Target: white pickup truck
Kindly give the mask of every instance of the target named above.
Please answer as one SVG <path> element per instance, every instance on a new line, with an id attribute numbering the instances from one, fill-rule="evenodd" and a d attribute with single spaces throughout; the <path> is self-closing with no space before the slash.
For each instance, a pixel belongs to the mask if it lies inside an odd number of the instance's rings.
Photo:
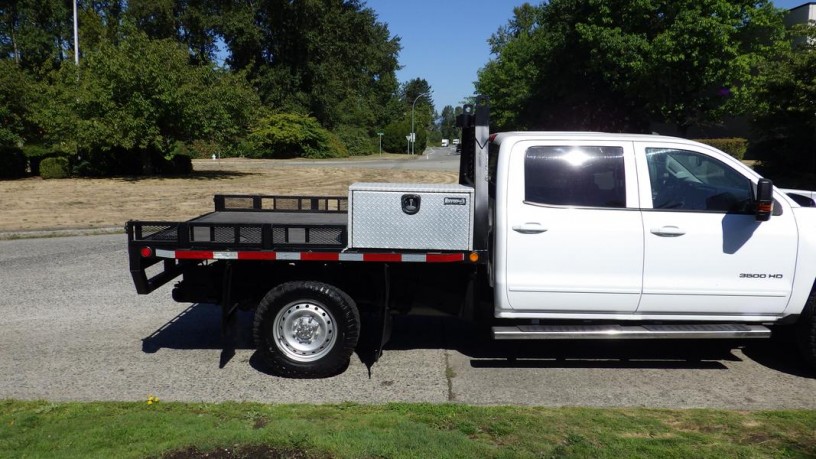
<path id="1" fill-rule="evenodd" d="M 216 211 L 185 222 L 128 222 L 131 273 L 139 293 L 148 293 L 179 275 L 184 276 L 172 292 L 177 301 L 219 304 L 229 325 L 235 307 L 256 308 L 254 331 L 260 353 L 277 374 L 295 377 L 324 377 L 342 372 L 355 349 L 365 361 L 376 361 L 387 338 L 390 314 L 409 311 L 415 292 L 445 298 L 443 310 L 489 321 L 494 339 L 664 339 L 767 338 L 774 331 L 795 334 L 805 360 L 816 366 L 816 208 L 804 207 L 736 159 L 709 146 L 687 140 L 663 136 L 572 132 L 508 132 L 490 135 L 488 108 L 482 103 L 465 107 L 459 121 L 464 134 L 459 185 L 354 183 L 347 197 L 216 196 Z M 164 262 L 159 273 L 148 279 L 145 268 Z"/>

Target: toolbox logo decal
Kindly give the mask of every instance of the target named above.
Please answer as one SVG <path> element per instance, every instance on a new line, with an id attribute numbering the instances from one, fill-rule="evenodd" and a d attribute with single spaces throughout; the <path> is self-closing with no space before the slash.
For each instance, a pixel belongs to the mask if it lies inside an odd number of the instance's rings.
<path id="1" fill-rule="evenodd" d="M 466 198 L 462 197 L 445 197 L 444 200 L 443 204 L 446 205 L 465 205 L 468 203 L 467 202 Z"/>

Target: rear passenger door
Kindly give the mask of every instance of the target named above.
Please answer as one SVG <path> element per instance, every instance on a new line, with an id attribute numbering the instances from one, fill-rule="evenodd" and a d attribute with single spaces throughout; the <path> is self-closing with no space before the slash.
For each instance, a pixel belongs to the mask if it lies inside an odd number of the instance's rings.
<path id="1" fill-rule="evenodd" d="M 652 142 L 635 144 L 639 169 L 643 174 L 640 181 L 645 240 L 643 295 L 638 313 L 669 314 L 773 315 L 783 312 L 790 296 L 797 251 L 797 227 L 791 211 L 783 202 L 776 201 L 774 215 L 766 222 L 755 221 L 754 196 L 757 179 L 725 154 L 693 145 Z"/>
<path id="2" fill-rule="evenodd" d="M 504 228 L 505 277 L 507 301 L 511 309 L 545 313 L 603 313 L 632 312 L 636 310 L 641 292 L 643 251 L 643 230 L 639 207 L 632 142 L 571 141 L 521 141 L 514 145 L 511 153 L 506 190 L 506 224 Z"/>

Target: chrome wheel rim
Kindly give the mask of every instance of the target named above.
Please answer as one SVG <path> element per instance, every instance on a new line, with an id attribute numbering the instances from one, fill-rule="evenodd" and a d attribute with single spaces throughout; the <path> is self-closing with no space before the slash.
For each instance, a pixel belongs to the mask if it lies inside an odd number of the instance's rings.
<path id="1" fill-rule="evenodd" d="M 273 337 L 279 349 L 290 359 L 300 362 L 309 362 L 317 360 L 323 357 L 331 351 L 336 340 L 335 321 L 331 313 L 321 304 L 309 301 L 297 301 L 289 304 L 280 310 L 276 316 L 274 323 Z"/>

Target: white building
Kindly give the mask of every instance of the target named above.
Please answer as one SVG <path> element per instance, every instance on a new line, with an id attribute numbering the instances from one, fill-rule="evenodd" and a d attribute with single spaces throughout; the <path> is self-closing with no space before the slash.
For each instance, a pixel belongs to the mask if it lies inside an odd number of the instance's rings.
<path id="1" fill-rule="evenodd" d="M 806 24 L 812 24 L 816 23 L 816 2 L 808 2 L 789 10 L 784 20 L 786 26 L 791 27 L 795 25 Z M 804 38 L 798 38 L 793 41 L 796 45 L 804 43 Z"/>
<path id="2" fill-rule="evenodd" d="M 785 18 L 785 24 L 789 27 L 799 24 L 807 24 L 811 21 L 816 21 L 816 2 L 809 2 L 790 9 Z"/>

